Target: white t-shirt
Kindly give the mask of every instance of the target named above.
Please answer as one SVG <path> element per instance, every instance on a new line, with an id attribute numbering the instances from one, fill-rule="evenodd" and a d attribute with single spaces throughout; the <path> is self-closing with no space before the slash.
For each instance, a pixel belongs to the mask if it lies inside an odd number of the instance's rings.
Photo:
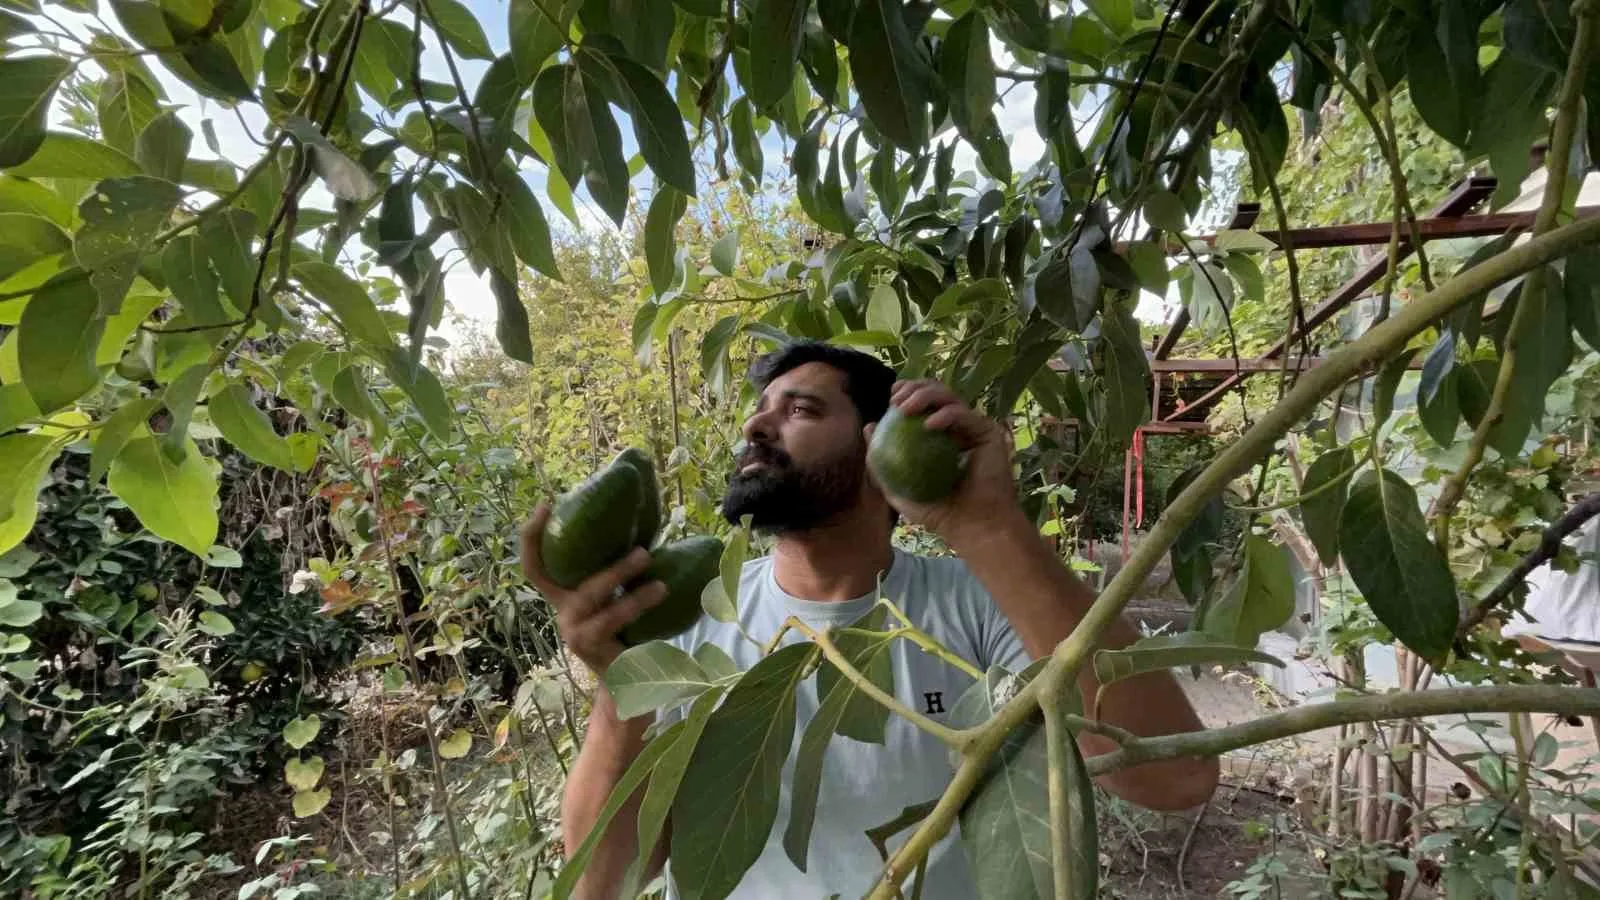
<path id="1" fill-rule="evenodd" d="M 900 718 L 890 714 L 882 746 L 835 735 L 826 750 L 806 873 L 796 869 L 781 844 L 789 816 L 794 752 L 785 763 L 777 817 L 764 852 L 735 889 L 733 898 L 815 900 L 835 894 L 848 899 L 866 895 L 882 868 L 882 859 L 864 831 L 894 819 L 905 808 L 940 797 L 954 772 L 948 747 Z M 896 550 L 889 571 L 883 576 L 882 591 L 915 625 L 982 670 L 998 664 L 1016 673 L 1031 662 L 1020 641 L 986 590 L 959 559 L 919 557 Z M 756 641 L 767 642 L 791 615 L 818 629 L 849 626 L 872 609 L 878 593 L 843 602 L 814 602 L 790 596 L 777 585 L 771 556 L 746 562 L 740 579 L 740 616 L 743 627 Z M 936 721 L 946 721 L 957 699 L 974 681 L 968 674 L 900 639 L 889 648 L 895 696 Z M 973 876 L 955 829 L 930 852 L 923 897 L 932 900 L 965 900 L 977 894 Z M 760 650 L 732 624 L 704 618 L 695 626 L 670 642 L 690 653 L 707 641 L 726 651 L 743 670 L 760 660 Z M 797 697 L 796 746 L 819 705 L 814 675 L 801 684 Z M 909 829 L 888 842 L 892 853 L 915 829 Z M 784 646 L 806 639 L 792 630 L 783 640 Z M 682 715 L 682 709 L 662 716 L 668 722 Z M 668 898 L 678 897 L 669 880 Z"/>

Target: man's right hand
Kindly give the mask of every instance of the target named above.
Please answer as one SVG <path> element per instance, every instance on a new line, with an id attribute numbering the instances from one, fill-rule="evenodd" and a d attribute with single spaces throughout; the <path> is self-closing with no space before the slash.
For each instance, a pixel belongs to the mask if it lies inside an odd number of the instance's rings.
<path id="1" fill-rule="evenodd" d="M 647 570 L 650 555 L 644 548 L 636 548 L 612 566 L 592 576 L 573 589 L 564 589 L 550 580 L 544 569 L 541 558 L 542 535 L 550 513 L 549 505 L 541 504 L 521 532 L 521 562 L 525 576 L 557 610 L 557 629 L 562 639 L 575 655 L 599 677 L 625 648 L 616 633 L 647 610 L 665 600 L 667 589 L 660 581 L 651 581 L 616 596 L 618 589 L 632 582 Z"/>

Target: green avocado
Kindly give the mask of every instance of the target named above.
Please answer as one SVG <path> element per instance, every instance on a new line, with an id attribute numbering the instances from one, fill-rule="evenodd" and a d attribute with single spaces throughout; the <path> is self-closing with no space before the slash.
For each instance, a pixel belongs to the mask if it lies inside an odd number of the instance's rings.
<path id="1" fill-rule="evenodd" d="M 929 431 L 925 425 L 925 416 L 908 416 L 892 406 L 878 423 L 867 452 L 867 461 L 880 485 L 889 494 L 919 503 L 933 503 L 944 499 L 954 492 L 964 474 L 960 448 L 950 436 L 941 431 Z"/>
<path id="2" fill-rule="evenodd" d="M 648 453 L 638 448 L 628 448 L 619 453 L 610 465 L 614 467 L 624 465 L 632 467 L 640 477 L 642 497 L 637 513 L 635 543 L 647 548 L 653 545 L 661 525 L 661 511 L 660 492 L 652 460 Z"/>
<path id="3" fill-rule="evenodd" d="M 650 567 L 633 585 L 641 585 L 657 579 L 667 587 L 667 597 L 620 631 L 619 636 L 623 643 L 630 645 L 677 636 L 695 624 L 702 614 L 701 597 L 706 585 L 719 574 L 720 561 L 723 551 L 723 542 L 715 537 L 697 536 L 667 544 L 653 551 Z"/>
<path id="4" fill-rule="evenodd" d="M 636 522 L 642 494 L 640 474 L 631 466 L 613 466 L 602 470 L 578 485 L 559 499 L 552 510 L 542 536 L 541 557 L 546 573 L 557 584 L 570 590 L 592 575 L 617 562 L 635 546 Z"/>

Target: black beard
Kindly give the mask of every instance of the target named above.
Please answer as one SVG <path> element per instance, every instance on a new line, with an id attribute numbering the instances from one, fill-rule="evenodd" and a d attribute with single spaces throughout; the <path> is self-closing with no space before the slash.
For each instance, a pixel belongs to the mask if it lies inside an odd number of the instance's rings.
<path id="1" fill-rule="evenodd" d="M 722 513 L 729 522 L 737 525 L 745 515 L 751 515 L 754 529 L 775 534 L 802 532 L 826 524 L 851 508 L 858 502 L 864 478 L 864 447 L 856 446 L 826 462 L 809 467 L 800 467 L 782 450 L 764 445 L 753 444 L 737 459 L 722 504 Z M 754 461 L 765 463 L 762 467 L 747 474 L 740 474 L 740 469 Z"/>

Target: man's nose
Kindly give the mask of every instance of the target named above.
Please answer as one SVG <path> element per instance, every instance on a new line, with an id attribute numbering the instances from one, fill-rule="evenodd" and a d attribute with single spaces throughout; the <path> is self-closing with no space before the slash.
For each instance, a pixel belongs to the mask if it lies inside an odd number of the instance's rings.
<path id="1" fill-rule="evenodd" d="M 742 429 L 742 434 L 746 442 L 760 441 L 770 443 L 776 440 L 777 435 L 776 426 L 771 416 L 764 412 L 758 412 L 746 420 Z"/>

